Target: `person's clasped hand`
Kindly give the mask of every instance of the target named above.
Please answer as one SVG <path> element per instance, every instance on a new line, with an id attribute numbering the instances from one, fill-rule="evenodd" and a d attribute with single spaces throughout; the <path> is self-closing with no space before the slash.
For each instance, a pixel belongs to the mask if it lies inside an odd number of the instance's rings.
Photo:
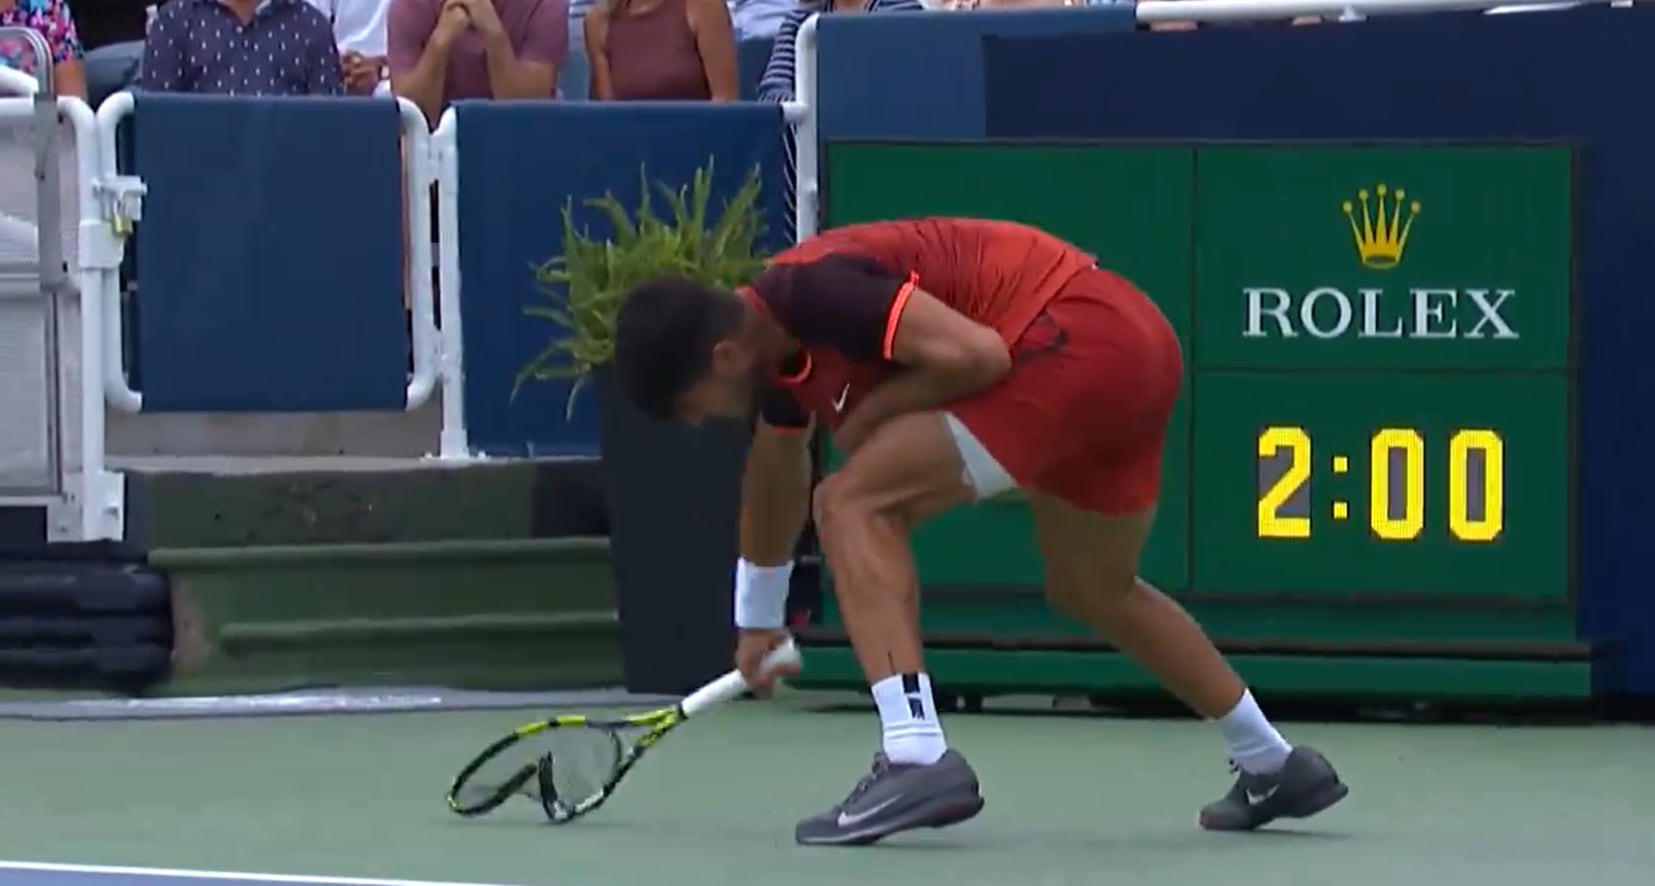
<path id="1" fill-rule="evenodd" d="M 431 39 L 440 46 L 449 46 L 462 33 L 473 25 L 469 11 L 461 0 L 446 0 L 439 15 L 438 22 L 433 30 Z"/>
<path id="2" fill-rule="evenodd" d="M 492 0 L 447 0 L 444 9 L 461 8 L 468 17 L 471 25 L 485 38 L 496 38 L 504 35 L 504 28 Z"/>

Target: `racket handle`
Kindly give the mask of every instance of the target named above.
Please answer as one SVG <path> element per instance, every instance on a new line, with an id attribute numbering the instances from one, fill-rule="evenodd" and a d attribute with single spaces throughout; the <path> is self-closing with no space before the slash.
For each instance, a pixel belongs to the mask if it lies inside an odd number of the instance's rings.
<path id="1" fill-rule="evenodd" d="M 679 704 L 686 718 L 721 704 L 737 698 L 750 687 L 739 671 L 733 670 L 690 694 Z M 767 673 L 781 667 L 798 665 L 801 657 L 794 642 L 790 637 L 765 657 L 760 668 Z"/>

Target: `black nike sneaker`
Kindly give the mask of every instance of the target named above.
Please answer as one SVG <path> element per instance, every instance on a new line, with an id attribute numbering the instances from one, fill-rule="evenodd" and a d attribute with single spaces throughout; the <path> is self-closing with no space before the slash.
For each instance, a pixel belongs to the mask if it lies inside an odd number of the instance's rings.
<path id="1" fill-rule="evenodd" d="M 951 749 L 936 762 L 928 765 L 891 763 L 882 753 L 875 756 L 871 771 L 860 780 L 845 799 L 822 814 L 800 821 L 795 830 L 796 841 L 803 845 L 865 845 L 904 830 L 945 827 L 974 817 L 984 806 L 976 774 L 964 757 Z"/>
<path id="2" fill-rule="evenodd" d="M 1231 766 L 1239 775 L 1234 785 L 1224 797 L 1202 808 L 1198 821 L 1204 829 L 1220 831 L 1251 831 L 1279 818 L 1306 818 L 1325 810 L 1346 797 L 1349 791 L 1327 759 L 1319 752 L 1307 746 L 1296 746 L 1281 769 L 1270 774 L 1250 774 Z"/>

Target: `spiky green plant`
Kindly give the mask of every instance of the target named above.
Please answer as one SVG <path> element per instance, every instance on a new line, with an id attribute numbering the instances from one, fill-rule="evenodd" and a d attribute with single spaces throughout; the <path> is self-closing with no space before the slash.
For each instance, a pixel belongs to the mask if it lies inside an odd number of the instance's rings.
<path id="1" fill-rule="evenodd" d="M 760 175 L 757 167 L 713 217 L 713 161 L 706 166 L 697 170 L 690 185 L 675 190 L 660 181 L 652 185 L 641 168 L 642 197 L 632 213 L 610 192 L 582 203 L 601 212 L 614 228 L 611 238 L 599 240 L 575 224 L 573 200 L 562 209 L 563 253 L 533 268 L 541 300 L 525 309 L 525 315 L 556 324 L 557 330 L 540 352 L 517 373 L 513 396 L 528 382 L 574 378 L 565 413 L 572 413 L 577 396 L 595 370 L 613 360 L 616 315 L 623 296 L 634 286 L 670 274 L 728 288 L 750 280 L 766 263 L 759 242 L 765 232 L 764 213 L 759 205 Z M 657 215 L 654 196 L 665 201 L 666 213 Z"/>

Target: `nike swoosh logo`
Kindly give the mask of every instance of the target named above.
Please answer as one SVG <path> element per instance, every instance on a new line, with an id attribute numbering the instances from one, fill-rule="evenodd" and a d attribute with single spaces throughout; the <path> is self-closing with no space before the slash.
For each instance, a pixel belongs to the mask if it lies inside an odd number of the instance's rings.
<path id="1" fill-rule="evenodd" d="M 849 827 L 859 823 L 880 812 L 894 803 L 899 799 L 893 797 L 873 807 L 854 814 L 842 810 L 837 817 L 837 824 L 841 827 Z"/>
<path id="2" fill-rule="evenodd" d="M 1268 800 L 1279 790 L 1279 786 L 1273 786 L 1266 791 L 1262 792 L 1257 792 L 1250 790 L 1246 792 L 1249 802 L 1255 804 L 1261 803 Z"/>
<path id="3" fill-rule="evenodd" d="M 832 403 L 836 413 L 843 412 L 851 386 L 847 383 L 842 390 L 837 398 Z"/>

